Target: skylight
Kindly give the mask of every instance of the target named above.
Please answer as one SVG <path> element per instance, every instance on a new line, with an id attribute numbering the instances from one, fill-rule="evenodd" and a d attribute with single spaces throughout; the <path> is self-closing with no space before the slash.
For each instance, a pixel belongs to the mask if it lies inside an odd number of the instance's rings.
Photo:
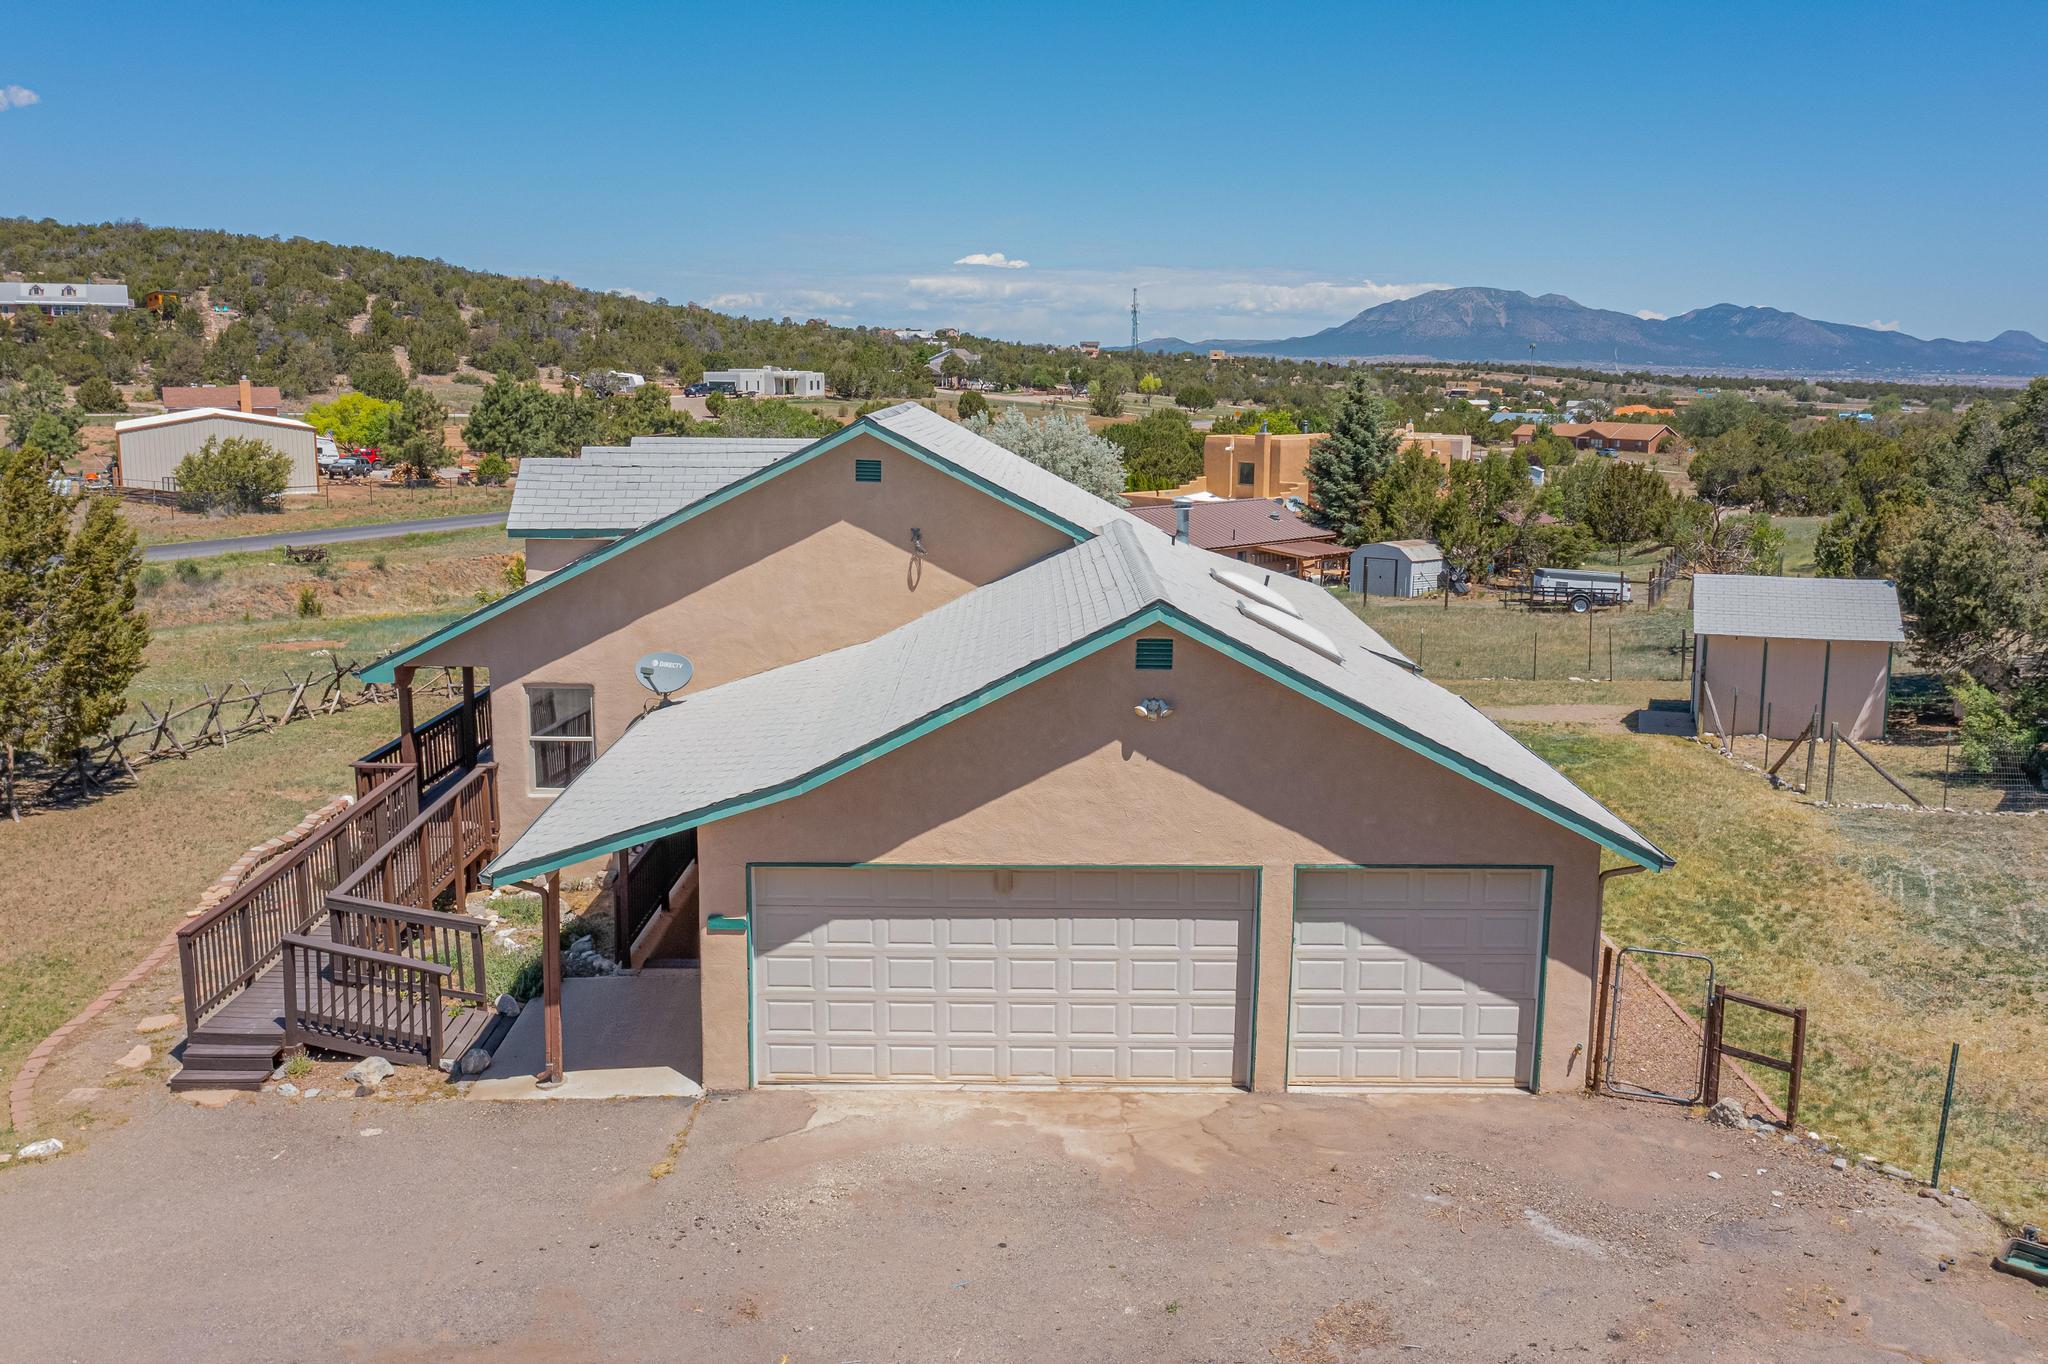
<path id="1" fill-rule="evenodd" d="M 1242 600 L 1237 604 L 1241 613 L 1257 622 L 1341 665 L 1345 656 L 1335 642 L 1320 630 L 1296 617 L 1251 600 Z"/>
<path id="2" fill-rule="evenodd" d="M 1248 598 L 1286 616 L 1300 619 L 1300 613 L 1283 595 L 1266 584 L 1248 575 L 1220 568 L 1211 568 L 1210 573 L 1212 579 Z"/>

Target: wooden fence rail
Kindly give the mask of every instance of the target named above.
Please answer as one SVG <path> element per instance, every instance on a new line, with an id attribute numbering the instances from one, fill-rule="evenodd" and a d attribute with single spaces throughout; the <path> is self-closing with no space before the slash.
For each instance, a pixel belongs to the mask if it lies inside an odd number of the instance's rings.
<path id="1" fill-rule="evenodd" d="M 397 1063 L 435 1064 L 442 1054 L 446 1016 L 444 985 L 452 970 L 446 965 L 295 934 L 283 939 L 284 1047 L 336 1045 L 354 1054 L 382 1056 Z"/>

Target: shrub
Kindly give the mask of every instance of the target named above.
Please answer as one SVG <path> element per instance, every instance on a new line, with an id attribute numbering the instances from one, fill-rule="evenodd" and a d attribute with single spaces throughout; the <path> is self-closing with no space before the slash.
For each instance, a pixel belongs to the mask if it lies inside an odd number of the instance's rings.
<path id="1" fill-rule="evenodd" d="M 174 571 L 180 582 L 187 585 L 196 585 L 202 582 L 205 576 L 197 562 L 189 559 L 182 559 L 175 562 Z"/>
<path id="2" fill-rule="evenodd" d="M 506 587 L 511 590 L 522 588 L 527 582 L 525 555 L 513 555 L 507 562 L 502 571 L 502 579 Z"/>
<path id="3" fill-rule="evenodd" d="M 257 511 L 270 507 L 289 485 L 290 459 L 258 439 L 212 437 L 198 451 L 185 457 L 174 472 L 181 503 L 187 510 L 208 512 Z"/>
<path id="4" fill-rule="evenodd" d="M 375 553 L 370 562 L 373 570 L 381 573 L 388 571 L 388 559 L 386 554 L 382 552 Z"/>
<path id="5" fill-rule="evenodd" d="M 990 412 L 990 404 L 984 395 L 977 391 L 969 390 L 961 394 L 956 407 L 956 419 L 964 421 L 975 416 L 986 415 Z"/>
<path id="6" fill-rule="evenodd" d="M 502 455 L 491 454 L 485 456 L 478 464 L 474 472 L 475 479 L 478 484 L 488 486 L 501 486 L 511 478 L 511 465 Z"/>
<path id="7" fill-rule="evenodd" d="M 297 596 L 296 613 L 300 618 L 314 618 L 323 615 L 323 607 L 312 584 L 308 584 L 301 587 Z"/>
<path id="8" fill-rule="evenodd" d="M 1191 382 L 1181 386 L 1174 396 L 1175 402 L 1181 407 L 1195 411 L 1205 410 L 1215 405 L 1215 395 L 1208 385 L 1198 382 Z"/>
<path id="9" fill-rule="evenodd" d="M 96 375 L 88 379 L 79 386 L 75 400 L 76 406 L 82 411 L 92 413 L 118 413 L 127 411 L 125 402 L 114 384 L 104 376 Z"/>
<path id="10" fill-rule="evenodd" d="M 138 589 L 145 594 L 151 594 L 161 589 L 168 581 L 168 576 L 160 566 L 148 565 L 142 569 L 138 578 Z"/>

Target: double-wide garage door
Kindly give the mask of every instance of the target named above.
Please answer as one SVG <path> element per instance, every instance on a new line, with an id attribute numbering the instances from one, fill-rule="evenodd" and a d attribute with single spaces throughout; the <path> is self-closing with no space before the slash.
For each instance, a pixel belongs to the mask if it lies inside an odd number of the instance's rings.
<path id="1" fill-rule="evenodd" d="M 1254 880 L 1249 873 L 1219 870 L 1054 869 L 758 868 L 753 873 L 755 1073 L 759 1081 L 1036 1082 L 1227 1085 L 1248 1083 Z"/>
<path id="2" fill-rule="evenodd" d="M 1303 872 L 1297 880 L 1288 1078 L 1292 1084 L 1527 1084 L 1532 1064 L 1543 941 L 1545 874 L 1539 870 L 1492 868 L 1418 868 Z"/>

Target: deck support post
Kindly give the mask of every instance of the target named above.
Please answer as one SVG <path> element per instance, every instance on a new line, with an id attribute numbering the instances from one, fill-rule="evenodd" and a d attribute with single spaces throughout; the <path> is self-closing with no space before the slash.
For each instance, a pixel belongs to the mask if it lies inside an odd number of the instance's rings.
<path id="1" fill-rule="evenodd" d="M 464 771 L 473 769 L 478 759 L 475 671 L 474 666 L 465 666 L 461 669 L 462 687 L 462 723 L 460 729 L 460 747 L 462 767 Z"/>
<path id="2" fill-rule="evenodd" d="M 632 917 L 629 874 L 631 858 L 628 851 L 623 849 L 614 854 L 614 870 L 612 882 L 614 914 L 615 958 L 621 968 L 628 966 L 631 958 L 631 944 L 628 939 Z"/>
<path id="3" fill-rule="evenodd" d="M 559 1084 L 564 1077 L 562 1019 L 562 984 L 560 940 L 561 922 L 560 872 L 554 871 L 547 874 L 542 901 L 542 993 L 544 1014 L 545 1066 L 535 1080 L 544 1087 Z"/>
<path id="4" fill-rule="evenodd" d="M 417 767 L 419 757 L 414 718 L 414 702 L 412 686 L 415 668 L 401 665 L 394 670 L 394 684 L 398 703 L 400 736 L 400 761 Z"/>

